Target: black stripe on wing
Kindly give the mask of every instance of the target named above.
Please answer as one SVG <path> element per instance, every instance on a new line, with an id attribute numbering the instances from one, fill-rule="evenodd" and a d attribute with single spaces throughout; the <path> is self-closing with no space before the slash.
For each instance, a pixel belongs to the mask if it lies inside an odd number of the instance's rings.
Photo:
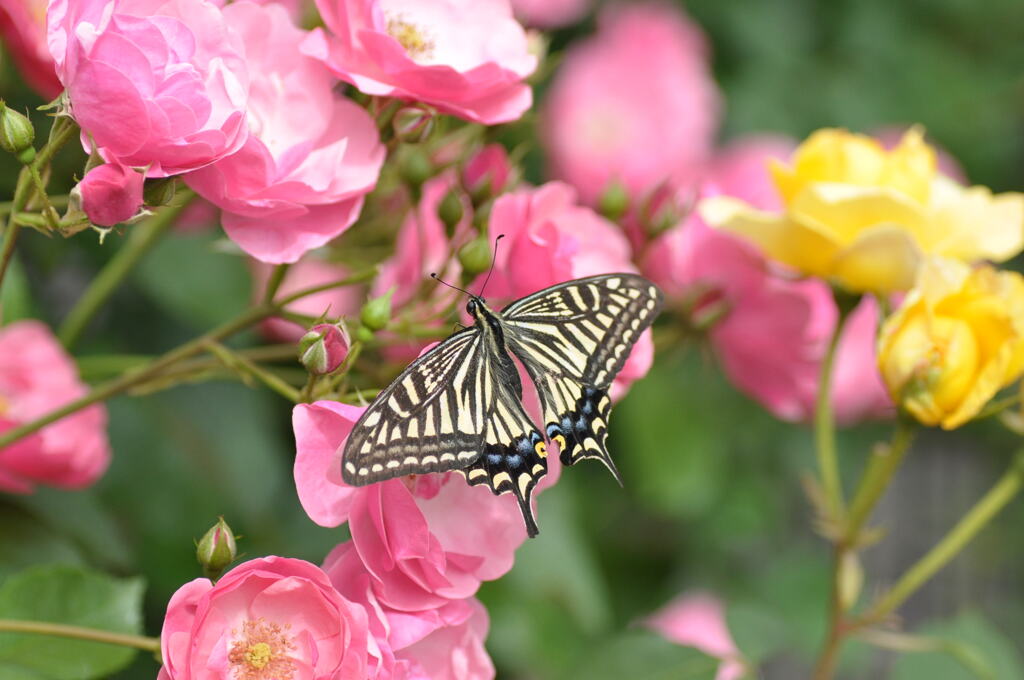
<path id="1" fill-rule="evenodd" d="M 475 461 L 483 450 L 486 418 L 494 400 L 493 391 L 496 381 L 478 329 L 468 328 L 453 335 L 409 365 L 389 386 L 376 397 L 353 428 L 345 444 L 342 466 L 342 478 L 350 485 L 363 485 L 408 474 L 419 474 L 463 468 Z"/>
<path id="2" fill-rule="evenodd" d="M 510 349 L 523 363 L 536 386 L 541 401 L 547 438 L 559 443 L 562 462 L 570 466 L 582 458 L 596 458 L 606 465 L 617 481 L 622 482 L 606 448 L 607 429 L 611 406 L 607 391 L 643 331 L 650 326 L 663 304 L 662 293 L 646 279 L 632 274 L 609 274 L 571 281 L 551 287 L 512 303 L 502 311 L 506 341 Z"/>

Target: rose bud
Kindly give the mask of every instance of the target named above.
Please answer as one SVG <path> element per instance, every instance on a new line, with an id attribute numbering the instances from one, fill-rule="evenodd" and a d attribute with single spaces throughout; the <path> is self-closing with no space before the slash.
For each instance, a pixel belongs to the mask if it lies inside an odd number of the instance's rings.
<path id="1" fill-rule="evenodd" d="M 73 194 L 78 200 L 82 209 L 93 224 L 104 227 L 110 227 L 128 220 L 137 215 L 143 204 L 143 176 L 128 167 L 112 164 L 104 164 L 91 169 L 74 189 Z"/>
<path id="2" fill-rule="evenodd" d="M 339 325 L 322 323 L 315 326 L 299 340 L 300 354 L 300 361 L 311 374 L 318 375 L 323 375 L 335 372 L 347 356 L 351 345 L 349 337 L 344 328 Z"/>
<path id="3" fill-rule="evenodd" d="M 511 169 L 505 148 L 499 144 L 490 144 L 477 151 L 466 164 L 463 173 L 463 182 L 466 189 L 475 204 L 479 204 L 491 197 L 496 196 L 502 192 L 510 182 Z"/>
<path id="4" fill-rule="evenodd" d="M 215 580 L 234 560 L 237 554 L 237 548 L 235 538 L 231 529 L 221 516 L 215 525 L 209 529 L 198 543 L 196 555 L 206 577 Z"/>
<path id="5" fill-rule="evenodd" d="M 392 121 L 392 125 L 396 138 L 403 143 L 414 144 L 422 143 L 428 139 L 434 128 L 434 123 L 436 112 L 431 109 L 419 107 L 405 107 L 396 112 Z"/>
<path id="6" fill-rule="evenodd" d="M 370 300 L 363 306 L 360 316 L 362 322 L 365 327 L 373 331 L 382 330 L 390 320 L 391 316 L 391 298 L 394 290 L 390 290 L 382 296 Z"/>
<path id="7" fill-rule="evenodd" d="M 5 103 L 0 100 L 0 148 L 16 156 L 19 161 L 24 164 L 30 163 L 35 158 L 35 151 L 32 145 L 34 140 L 34 129 L 30 120 L 22 114 L 7 107 Z"/>

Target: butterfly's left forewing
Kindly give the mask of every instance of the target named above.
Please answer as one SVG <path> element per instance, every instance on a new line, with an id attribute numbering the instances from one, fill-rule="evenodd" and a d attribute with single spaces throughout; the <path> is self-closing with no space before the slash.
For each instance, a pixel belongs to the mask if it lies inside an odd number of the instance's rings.
<path id="1" fill-rule="evenodd" d="M 611 406 L 608 390 L 640 335 L 653 321 L 662 307 L 662 295 L 656 287 L 644 278 L 631 274 L 611 274 L 570 281 L 535 293 L 512 303 L 502 311 L 506 342 L 514 354 L 521 360 L 537 388 L 542 407 L 546 436 L 560 445 L 562 462 L 570 466 L 582 458 L 592 457 L 601 460 L 619 481 L 619 476 L 606 448 L 607 427 Z"/>

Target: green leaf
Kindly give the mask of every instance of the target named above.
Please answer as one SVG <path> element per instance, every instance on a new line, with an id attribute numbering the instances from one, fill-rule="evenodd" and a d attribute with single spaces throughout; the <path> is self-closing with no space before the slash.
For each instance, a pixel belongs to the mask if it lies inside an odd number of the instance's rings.
<path id="1" fill-rule="evenodd" d="M 0 290 L 0 325 L 5 325 L 15 321 L 34 316 L 34 307 L 27 278 L 18 258 L 14 256 L 10 262 Z"/>
<path id="2" fill-rule="evenodd" d="M 1024 677 L 1024 662 L 1012 641 L 977 612 L 965 612 L 949 620 L 929 623 L 914 632 L 938 641 L 940 650 L 919 653 L 906 653 L 898 659 L 893 668 L 892 680 L 915 680 L 922 677 L 931 680 L 1019 680 Z"/>
<path id="3" fill-rule="evenodd" d="M 8 575 L 30 566 L 43 563 L 56 563 L 77 564 L 81 562 L 81 558 L 76 548 L 65 538 L 28 512 L 12 506 L 0 505 L 0 584 Z"/>
<path id="4" fill-rule="evenodd" d="M 121 633 L 139 633 L 141 629 L 141 602 L 144 585 L 140 578 L 117 579 L 92 570 L 67 565 L 45 565 L 31 568 L 11 576 L 0 587 L 0 618 L 51 622 L 92 628 Z M 137 651 L 129 647 L 36 634 L 0 633 L 0 678 L 31 678 L 35 680 L 87 680 L 104 676 L 126 666 Z"/>
<path id="5" fill-rule="evenodd" d="M 785 627 L 780 625 L 779 616 L 766 608 L 745 604 L 729 605 L 726 612 L 727 627 L 745 658 L 755 665 L 783 648 L 789 641 L 789 634 Z"/>
<path id="6" fill-rule="evenodd" d="M 584 678 L 588 680 L 686 680 L 711 680 L 715 677 L 720 661 L 706 655 L 691 647 L 685 647 L 668 641 L 653 632 L 645 631 L 631 631 L 594 647 L 577 664 L 573 677 Z"/>

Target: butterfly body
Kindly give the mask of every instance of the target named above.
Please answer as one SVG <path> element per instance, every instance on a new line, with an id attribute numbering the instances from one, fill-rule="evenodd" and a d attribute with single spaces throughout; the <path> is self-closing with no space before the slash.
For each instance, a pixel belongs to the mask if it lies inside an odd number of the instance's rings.
<path id="1" fill-rule="evenodd" d="M 605 445 L 611 403 L 607 391 L 629 354 L 629 350 L 661 309 L 662 297 L 655 285 L 634 274 L 609 274 L 566 282 L 514 301 L 499 312 L 489 307 L 483 298 L 471 295 L 466 308 L 475 325 L 459 331 L 417 359 L 377 396 L 353 428 L 343 451 L 342 475 L 347 484 L 362 485 L 403 475 L 454 470 L 463 473 L 470 485 L 485 484 L 496 494 L 512 493 L 517 500 L 530 537 L 538 533 L 530 501 L 534 487 L 547 471 L 547 442 L 558 444 L 561 461 L 568 466 L 587 456 L 601 460 L 619 481 L 619 476 Z M 522 381 L 512 355 L 519 359 L 538 391 L 544 427 L 539 429 L 522 407 Z"/>

